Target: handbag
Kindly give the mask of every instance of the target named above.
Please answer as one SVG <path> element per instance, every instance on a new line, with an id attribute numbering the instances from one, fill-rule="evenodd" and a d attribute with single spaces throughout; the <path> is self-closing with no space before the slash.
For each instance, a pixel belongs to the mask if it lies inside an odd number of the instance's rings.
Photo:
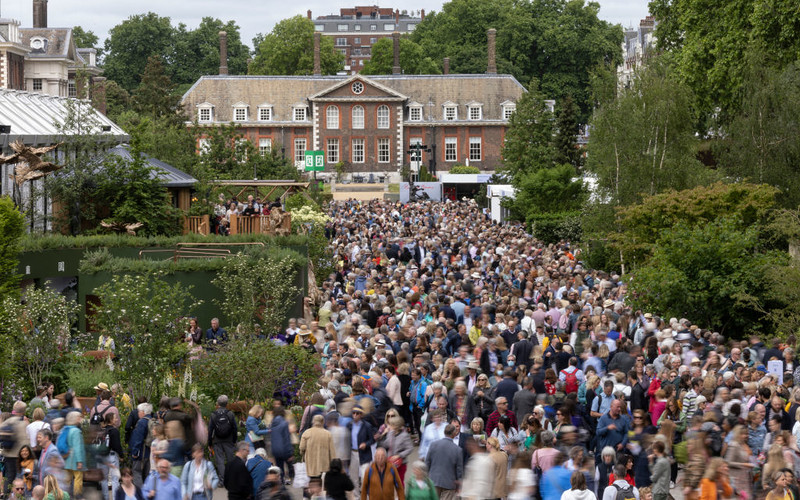
<path id="1" fill-rule="evenodd" d="M 292 483 L 292 488 L 300 489 L 308 487 L 310 481 L 307 472 L 306 465 L 304 462 L 300 462 L 293 465 L 294 469 L 294 479 Z"/>

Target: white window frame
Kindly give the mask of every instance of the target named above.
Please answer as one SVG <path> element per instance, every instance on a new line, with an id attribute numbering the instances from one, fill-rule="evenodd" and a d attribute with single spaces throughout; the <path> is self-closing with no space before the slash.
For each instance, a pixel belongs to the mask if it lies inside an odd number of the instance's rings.
<path id="1" fill-rule="evenodd" d="M 383 25 L 384 31 L 394 31 L 396 26 L 394 23 L 386 23 Z"/>
<path id="2" fill-rule="evenodd" d="M 239 122 L 243 122 L 247 121 L 248 115 L 247 111 L 247 107 L 239 106 L 233 108 L 233 121 Z"/>
<path id="3" fill-rule="evenodd" d="M 378 163 L 390 163 L 391 159 L 391 140 L 388 138 L 378 138 L 377 143 L 377 151 Z"/>
<path id="4" fill-rule="evenodd" d="M 293 143 L 294 149 L 294 158 L 296 166 L 304 166 L 305 162 L 305 152 L 307 149 L 307 138 L 295 138 Z"/>
<path id="5" fill-rule="evenodd" d="M 328 138 L 326 144 L 326 159 L 327 163 L 335 164 L 339 162 L 340 143 L 338 138 Z"/>
<path id="6" fill-rule="evenodd" d="M 338 24 L 337 27 L 337 31 L 340 32 L 345 32 L 349 31 L 349 25 L 345 24 Z"/>
<path id="7" fill-rule="evenodd" d="M 35 92 L 41 92 L 43 89 L 43 79 L 41 78 L 33 78 L 32 81 L 32 90 Z"/>
<path id="8" fill-rule="evenodd" d="M 390 110 L 388 106 L 384 105 L 380 105 L 377 110 L 377 129 L 390 129 Z"/>
<path id="9" fill-rule="evenodd" d="M 377 31 L 377 25 L 375 24 L 371 24 L 370 27 L 370 31 Z"/>
<path id="10" fill-rule="evenodd" d="M 351 144 L 351 159 L 352 163 L 364 163 L 366 154 L 365 153 L 365 139 L 361 138 L 353 138 Z"/>
<path id="11" fill-rule="evenodd" d="M 209 106 L 198 107 L 198 122 L 202 123 L 206 123 L 213 122 L 214 117 L 213 114 L 213 108 Z M 208 112 L 207 113 L 207 117 L 204 118 L 204 113 Z"/>
<path id="12" fill-rule="evenodd" d="M 267 155 L 271 153 L 272 149 L 272 138 L 259 138 L 259 152 L 262 157 Z"/>
<path id="13" fill-rule="evenodd" d="M 365 129 L 365 112 L 364 107 L 360 105 L 357 105 L 352 108 L 351 115 L 351 121 L 352 129 Z M 359 112 L 357 115 L 357 110 Z"/>
<path id="14" fill-rule="evenodd" d="M 307 108 L 304 106 L 298 106 L 293 108 L 293 121 L 298 122 L 303 121 L 307 121 Z"/>
<path id="15" fill-rule="evenodd" d="M 265 107 L 260 107 L 258 110 L 258 117 L 259 121 L 272 121 L 272 107 L 271 107 L 263 106 Z"/>
<path id="16" fill-rule="evenodd" d="M 207 154 L 210 150 L 210 140 L 206 138 L 200 138 L 199 137 L 197 146 L 198 152 L 198 154 L 202 156 L 203 155 Z"/>
<path id="17" fill-rule="evenodd" d="M 338 47 L 342 47 L 347 45 L 347 38 L 341 37 L 337 37 L 336 40 L 336 46 Z"/>
<path id="18" fill-rule="evenodd" d="M 68 81 L 68 97 L 77 97 L 77 90 L 76 83 L 74 79 L 72 79 Z"/>
<path id="19" fill-rule="evenodd" d="M 422 106 L 410 106 L 409 109 L 409 121 L 414 122 L 418 122 L 422 121 L 423 111 Z M 415 115 L 416 112 L 416 117 Z"/>
<path id="20" fill-rule="evenodd" d="M 445 137 L 444 158 L 444 162 L 458 162 L 458 137 Z"/>
<path id="21" fill-rule="evenodd" d="M 482 107 L 478 105 L 473 105 L 468 107 L 468 119 L 473 121 L 477 121 L 482 120 Z"/>
<path id="22" fill-rule="evenodd" d="M 508 104 L 503 106 L 503 119 L 506 120 L 510 120 L 511 116 L 516 110 L 516 106 L 512 104 Z"/>
<path id="23" fill-rule="evenodd" d="M 375 44 L 377 41 L 377 37 L 370 37 L 370 44 Z"/>
<path id="24" fill-rule="evenodd" d="M 447 105 L 449 106 L 444 106 L 443 111 L 443 117 L 444 121 L 456 121 L 458 118 L 458 107 L 455 105 Z"/>
<path id="25" fill-rule="evenodd" d="M 247 150 L 247 145 L 248 139 L 244 138 L 240 138 L 235 140 L 235 152 L 237 156 L 237 160 L 239 163 L 243 163 L 247 161 L 248 157 Z M 238 157 L 239 153 L 241 153 L 241 157 Z"/>
<path id="26" fill-rule="evenodd" d="M 478 162 L 482 161 L 482 137 L 469 137 L 469 158 L 470 162 Z"/>
<path id="27" fill-rule="evenodd" d="M 319 24 L 315 24 L 315 31 L 324 31 L 324 25 Z"/>
<path id="28" fill-rule="evenodd" d="M 407 31 L 414 31 L 417 25 L 414 23 L 411 23 L 407 24 Z"/>
<path id="29" fill-rule="evenodd" d="M 362 26 L 360 24 L 356 24 L 355 26 L 354 24 L 354 31 L 360 31 L 362 30 Z"/>
<path id="30" fill-rule="evenodd" d="M 360 37 L 356 37 L 355 39 L 354 37 L 354 42 L 352 42 L 356 45 L 360 45 L 361 43 L 361 39 Z"/>
<path id="31" fill-rule="evenodd" d="M 331 105 L 326 108 L 326 128 L 334 130 L 340 128 L 340 114 L 338 106 L 335 105 Z"/>

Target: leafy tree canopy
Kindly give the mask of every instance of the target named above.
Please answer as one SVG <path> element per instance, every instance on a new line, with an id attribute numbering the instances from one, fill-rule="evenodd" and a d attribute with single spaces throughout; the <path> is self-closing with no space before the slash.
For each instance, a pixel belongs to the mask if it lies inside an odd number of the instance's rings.
<path id="1" fill-rule="evenodd" d="M 255 50 L 255 57 L 249 69 L 249 74 L 260 75 L 309 75 L 313 73 L 313 43 L 314 25 L 312 21 L 303 16 L 298 15 L 294 17 L 280 21 L 269 34 L 257 36 L 254 40 L 259 42 Z M 334 49 L 333 40 L 329 37 L 321 37 L 320 50 L 320 60 L 322 74 L 335 74 L 343 68 L 344 55 Z"/>
<path id="2" fill-rule="evenodd" d="M 422 47 L 405 36 L 400 38 L 400 66 L 404 74 L 440 74 L 441 72 L 434 60 L 424 55 Z M 388 74 L 392 73 L 394 61 L 393 52 L 393 40 L 389 38 L 382 38 L 372 45 L 370 59 L 365 64 L 361 73 L 369 75 Z"/>
<path id="3" fill-rule="evenodd" d="M 800 13 L 795 2 L 779 1 L 733 0 L 722 2 L 708 2 L 701 0 L 652 0 L 649 5 L 650 11 L 660 21 L 655 31 L 659 48 L 673 52 L 678 76 L 693 91 L 694 101 L 699 112 L 698 126 L 703 133 L 712 126 L 714 115 L 725 123 L 738 108 L 737 95 L 742 86 L 748 46 L 753 42 L 765 47 L 764 61 L 772 61 L 780 68 L 796 60 L 800 50 Z"/>
<path id="4" fill-rule="evenodd" d="M 739 111 L 733 115 L 731 121 L 724 128 L 725 134 L 714 142 L 715 156 L 722 171 L 733 180 L 747 180 L 758 183 L 766 183 L 779 189 L 778 202 L 786 208 L 797 208 L 800 204 L 800 143 L 797 139 L 800 134 L 800 124 L 797 119 L 800 114 L 800 62 L 794 62 L 782 70 L 764 65 L 761 50 L 751 53 L 741 93 L 743 97 Z"/>
<path id="5" fill-rule="evenodd" d="M 18 211 L 10 197 L 4 195 L 0 200 L 0 297 L 17 297 L 19 293 L 18 255 L 20 250 L 20 240 L 25 231 L 25 219 L 23 214 Z"/>
<path id="6" fill-rule="evenodd" d="M 450 57 L 452 73 L 485 73 L 487 63 L 486 45 L 488 28 L 497 28 L 497 72 L 513 74 L 522 83 L 536 77 L 540 82 L 542 91 L 549 99 L 559 100 L 570 94 L 578 105 L 578 123 L 586 123 L 592 109 L 590 77 L 594 68 L 603 63 L 614 65 L 621 61 L 622 29 L 598 18 L 599 3 L 580 0 L 501 0 L 489 2 L 481 0 L 453 0 L 444 4 L 442 11 L 429 14 L 414 31 L 411 39 L 422 46 L 425 56 L 432 58 L 439 65 L 442 57 Z"/>
<path id="7" fill-rule="evenodd" d="M 545 97 L 539 89 L 536 81 L 532 81 L 528 92 L 524 93 L 517 102 L 515 111 L 511 116 L 502 151 L 503 163 L 503 171 L 509 175 L 514 183 L 519 182 L 526 173 L 555 166 L 554 159 L 553 137 L 554 129 L 554 116 L 545 103 Z"/>
<path id="8" fill-rule="evenodd" d="M 651 60 L 646 69 L 636 76 L 631 88 L 622 90 L 616 99 L 609 101 L 596 112 L 592 120 L 592 133 L 588 148 L 587 169 L 596 176 L 600 195 L 614 205 L 628 205 L 640 201 L 643 196 L 653 195 L 668 189 L 684 189 L 707 183 L 711 175 L 696 157 L 698 140 L 694 133 L 691 104 L 691 91 L 676 76 L 665 61 Z"/>
<path id="9" fill-rule="evenodd" d="M 224 23 L 218 19 L 206 17 L 196 29 L 190 30 L 184 25 L 173 26 L 169 17 L 162 17 L 150 12 L 132 16 L 112 28 L 105 43 L 106 56 L 104 62 L 105 76 L 129 92 L 133 92 L 139 84 L 151 55 L 160 56 L 167 69 L 167 73 L 175 84 L 180 86 L 194 83 L 202 75 L 217 74 L 219 66 L 219 31 L 224 30 L 228 36 L 228 65 L 230 74 L 242 74 L 246 72 L 249 50 L 241 41 L 238 26 L 232 21 Z"/>
<path id="10" fill-rule="evenodd" d="M 89 30 L 90 31 L 85 30 L 80 26 L 74 26 L 72 32 L 73 40 L 77 48 L 93 48 L 97 49 L 97 55 L 99 59 L 102 55 L 102 47 L 99 46 L 99 38 L 93 31 Z"/>

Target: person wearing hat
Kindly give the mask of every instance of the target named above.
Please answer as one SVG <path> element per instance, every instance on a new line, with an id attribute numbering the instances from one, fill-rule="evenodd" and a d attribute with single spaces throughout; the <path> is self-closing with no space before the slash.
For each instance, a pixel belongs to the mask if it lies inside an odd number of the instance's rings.
<path id="1" fill-rule="evenodd" d="M 95 405 L 99 405 L 101 401 L 101 397 L 102 392 L 110 390 L 108 384 L 104 382 L 99 382 L 94 388 L 96 394 L 96 398 Z M 112 397 L 110 400 L 112 405 L 116 404 L 115 403 L 112 393 Z"/>
<path id="2" fill-rule="evenodd" d="M 111 393 L 106 383 L 101 383 L 96 387 L 106 387 L 100 393 L 99 398 L 100 402 L 95 405 L 90 412 L 89 421 L 93 422 L 94 415 L 98 415 L 98 424 L 104 421 L 107 414 L 111 414 L 115 416 L 113 422 L 114 427 L 119 428 L 121 421 L 119 415 L 119 411 L 111 402 Z"/>
<path id="3" fill-rule="evenodd" d="M 356 404 L 352 407 L 352 420 L 346 424 L 350 437 L 350 447 L 351 451 L 350 460 L 350 476 L 355 486 L 355 497 L 360 496 L 361 478 L 373 459 L 372 450 L 372 446 L 375 442 L 374 438 L 376 431 L 372 425 L 363 419 L 364 411 L 360 405 Z"/>
<path id="4" fill-rule="evenodd" d="M 307 325 L 301 324 L 298 331 L 293 343 L 298 346 L 302 345 L 306 342 L 310 342 L 312 346 L 317 344 L 317 340 Z"/>

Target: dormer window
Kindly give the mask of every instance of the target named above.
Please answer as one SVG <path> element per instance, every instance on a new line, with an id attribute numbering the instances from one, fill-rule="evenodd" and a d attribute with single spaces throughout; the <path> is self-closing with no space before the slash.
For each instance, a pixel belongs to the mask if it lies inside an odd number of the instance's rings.
<path id="1" fill-rule="evenodd" d="M 32 37 L 30 43 L 31 47 L 34 52 L 45 52 L 47 49 L 48 39 L 43 37 Z"/>
<path id="2" fill-rule="evenodd" d="M 258 107 L 258 121 L 272 121 L 272 106 L 268 104 L 263 104 Z"/>
<path id="3" fill-rule="evenodd" d="M 506 103 L 502 105 L 502 115 L 504 120 L 509 120 L 516 109 L 516 105 L 513 103 Z"/>
<path id="4" fill-rule="evenodd" d="M 212 122 L 214 118 L 213 113 L 213 105 L 207 102 L 201 104 L 197 106 L 198 110 L 198 122 L 205 123 Z"/>
<path id="5" fill-rule="evenodd" d="M 293 109 L 293 121 L 307 121 L 307 107 L 304 105 L 296 105 Z"/>
<path id="6" fill-rule="evenodd" d="M 453 121 L 458 119 L 457 112 L 457 107 L 455 103 L 450 102 L 446 102 L 443 106 L 443 119 L 446 121 Z"/>
<path id="7" fill-rule="evenodd" d="M 482 105 L 478 103 L 470 103 L 468 106 L 468 119 L 473 121 L 477 121 L 482 119 Z"/>
<path id="8" fill-rule="evenodd" d="M 243 103 L 238 103 L 233 106 L 233 121 L 241 122 L 247 121 L 248 117 L 248 106 Z"/>
<path id="9" fill-rule="evenodd" d="M 409 106 L 409 121 L 422 121 L 422 105 L 415 105 L 413 106 Z"/>

